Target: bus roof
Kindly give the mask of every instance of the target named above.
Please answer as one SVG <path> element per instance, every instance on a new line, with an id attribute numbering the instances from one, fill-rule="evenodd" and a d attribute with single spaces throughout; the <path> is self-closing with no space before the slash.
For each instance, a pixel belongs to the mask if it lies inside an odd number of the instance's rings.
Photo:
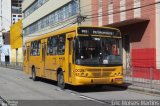
<path id="1" fill-rule="evenodd" d="M 32 36 L 35 38 L 31 38 L 25 41 L 27 42 L 24 43 L 28 43 L 33 41 L 47 38 L 51 36 L 57 35 L 69 32 L 77 31 L 78 27 L 89 27 L 93 28 L 91 27 L 95 28 L 99 28 L 96 26 L 79 26 L 76 25 L 72 26 L 61 29 L 56 30 L 42 35 L 34 36 L 36 37 Z M 115 28 L 109 27 L 98 27 L 101 28 L 106 28 L 115 30 L 119 31 L 120 30 Z"/>
<path id="2" fill-rule="evenodd" d="M 75 25 L 73 26 L 61 29 L 56 30 L 42 35 L 34 36 L 36 37 L 32 36 L 35 38 L 28 39 L 25 43 L 26 43 L 37 40 L 43 39 L 51 36 L 54 35 L 62 34 L 63 33 L 75 31 L 77 29 L 77 25 Z"/>

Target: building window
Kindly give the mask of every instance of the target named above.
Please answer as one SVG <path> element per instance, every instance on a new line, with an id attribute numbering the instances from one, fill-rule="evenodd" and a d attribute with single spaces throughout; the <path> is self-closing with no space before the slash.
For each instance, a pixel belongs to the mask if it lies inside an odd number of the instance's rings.
<path id="1" fill-rule="evenodd" d="M 18 15 L 18 17 L 22 17 L 22 15 Z"/>
<path id="2" fill-rule="evenodd" d="M 59 55 L 63 55 L 65 51 L 65 35 L 63 34 L 64 35 L 59 35 L 58 40 L 57 54 Z"/>
<path id="3" fill-rule="evenodd" d="M 57 23 L 61 22 L 70 17 L 78 14 L 78 8 L 77 10 L 78 4 L 77 2 L 70 2 L 70 3 L 64 6 L 59 9 L 48 15 L 36 22 L 24 29 L 24 35 L 28 35 L 38 31 L 44 28 Z"/>
<path id="4" fill-rule="evenodd" d="M 66 37 L 65 39 L 65 34 L 62 34 L 62 35 L 51 37 L 48 38 L 47 47 L 48 47 L 47 50 L 47 55 L 54 55 L 58 54 L 59 55 L 63 55 L 65 51 L 65 41 Z"/>
<path id="5" fill-rule="evenodd" d="M 28 9 L 24 11 L 24 18 L 31 14 L 32 13 L 44 4 L 49 0 L 38 0 L 32 4 Z"/>
<path id="6" fill-rule="evenodd" d="M 52 37 L 48 38 L 47 48 L 48 46 L 47 54 L 50 55 L 56 55 L 57 53 L 57 47 L 58 41 L 58 37 L 56 36 L 57 37 Z"/>
<path id="7" fill-rule="evenodd" d="M 40 54 L 40 41 L 35 41 L 31 43 L 31 50 L 30 55 L 33 56 L 39 56 Z"/>
<path id="8" fill-rule="evenodd" d="M 13 17 L 16 17 L 16 15 L 13 15 Z"/>

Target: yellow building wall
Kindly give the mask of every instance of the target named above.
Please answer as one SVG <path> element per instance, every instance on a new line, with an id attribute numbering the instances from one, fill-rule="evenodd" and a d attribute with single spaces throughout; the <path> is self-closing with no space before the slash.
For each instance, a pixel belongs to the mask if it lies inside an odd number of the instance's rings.
<path id="1" fill-rule="evenodd" d="M 11 49 L 21 48 L 22 46 L 22 20 L 19 20 L 17 23 L 13 24 L 10 28 L 10 41 Z"/>
<path id="2" fill-rule="evenodd" d="M 17 59 L 18 64 L 19 63 L 23 62 L 23 55 L 22 48 L 18 48 Z M 16 62 L 16 49 L 12 49 L 11 52 L 11 62 Z"/>
<path id="3" fill-rule="evenodd" d="M 11 62 L 16 62 L 16 49 L 11 49 L 11 58 L 10 56 Z"/>
<path id="4" fill-rule="evenodd" d="M 22 43 L 22 20 L 19 20 L 17 23 L 13 24 L 10 28 L 10 38 L 11 52 L 11 62 L 23 62 L 23 58 Z M 17 54 L 17 56 L 16 55 L 16 49 L 18 49 Z M 16 60 L 16 56 L 17 58 Z"/>

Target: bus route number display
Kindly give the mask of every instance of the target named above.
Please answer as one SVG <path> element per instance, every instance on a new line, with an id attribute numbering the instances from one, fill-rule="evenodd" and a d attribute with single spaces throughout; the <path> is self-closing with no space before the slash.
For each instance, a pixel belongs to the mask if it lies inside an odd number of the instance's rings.
<path id="1" fill-rule="evenodd" d="M 102 28 L 88 27 L 79 27 L 78 30 L 78 34 L 82 34 L 93 35 L 100 35 L 113 36 L 120 37 L 120 32 L 117 30 L 106 28 Z"/>

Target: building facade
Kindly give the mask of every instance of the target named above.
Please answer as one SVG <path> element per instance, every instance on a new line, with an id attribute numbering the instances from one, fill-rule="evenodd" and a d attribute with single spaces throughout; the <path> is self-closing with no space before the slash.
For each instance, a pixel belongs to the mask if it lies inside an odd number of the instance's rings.
<path id="1" fill-rule="evenodd" d="M 83 15 L 81 16 L 85 16 L 86 12 L 87 11 L 91 11 L 91 5 L 85 6 L 87 2 L 87 4 L 91 4 L 91 0 L 85 1 L 87 0 L 65 0 L 61 1 L 53 0 L 24 0 L 23 5 L 22 3 L 23 21 L 23 32 L 24 38 L 32 37 L 40 35 L 56 30 L 64 27 L 71 26 L 74 24 L 78 24 L 77 17 Z M 79 24 L 86 25 L 91 25 L 91 21 L 89 21 L 80 23 Z M 85 7 L 81 9 L 80 7 Z M 90 14 L 91 16 L 91 13 Z"/>
<path id="2" fill-rule="evenodd" d="M 1 58 L 2 62 L 4 62 L 9 63 L 10 61 L 10 56 L 11 52 L 10 45 L 10 32 L 4 32 L 2 33 L 3 43 L 2 49 Z"/>
<path id="3" fill-rule="evenodd" d="M 18 23 L 18 20 L 22 19 L 22 1 L 24 0 L 11 0 L 12 5 L 11 3 L 12 7 L 12 24 L 16 23 L 17 21 Z"/>
<path id="4" fill-rule="evenodd" d="M 2 33 L 4 32 L 8 32 L 10 28 L 11 22 L 11 0 L 0 0 L 0 62 L 5 62 L 5 58 L 4 54 L 9 55 L 7 54 L 6 54 L 6 50 L 7 50 L 11 47 L 7 44 L 5 45 L 3 41 Z"/>
<path id="5" fill-rule="evenodd" d="M 160 36 L 160 32 L 159 28 L 160 28 L 159 24 L 160 18 L 160 9 L 158 8 L 160 5 L 159 0 L 147 0 L 149 1 L 143 0 L 92 0 L 92 18 L 92 24 L 96 26 L 111 26 L 119 28 L 121 30 L 123 38 L 123 51 L 124 55 L 123 56 L 123 60 L 124 68 L 127 68 L 131 66 L 134 67 L 144 67 L 148 68 L 151 67 L 155 69 L 160 69 L 160 48 L 159 44 Z"/>
<path id="6" fill-rule="evenodd" d="M 20 20 L 14 24 L 10 27 L 10 38 L 11 52 L 11 62 L 15 63 L 19 64 L 17 63 L 22 63 L 23 62 L 23 58 L 22 43 L 22 20 Z"/>
<path id="7" fill-rule="evenodd" d="M 78 4 L 77 0 L 65 0 L 61 1 L 53 0 L 25 0 L 22 5 L 23 17 L 23 34 L 25 38 L 30 37 L 41 35 L 55 30 L 72 24 L 72 22 L 73 24 L 78 13 Z"/>

